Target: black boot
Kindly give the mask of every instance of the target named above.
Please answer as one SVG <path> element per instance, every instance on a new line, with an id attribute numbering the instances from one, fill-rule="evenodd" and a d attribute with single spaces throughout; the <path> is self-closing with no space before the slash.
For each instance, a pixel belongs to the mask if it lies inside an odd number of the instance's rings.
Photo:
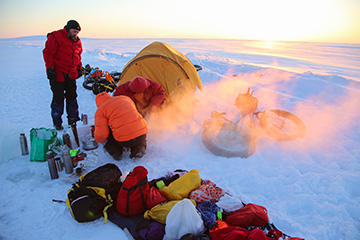
<path id="1" fill-rule="evenodd" d="M 61 125 L 57 126 L 54 126 L 57 131 L 60 131 L 64 129 L 65 128 Z"/>
<path id="2" fill-rule="evenodd" d="M 144 146 L 141 146 L 134 149 L 131 149 L 130 159 L 131 158 L 142 158 L 145 154 L 145 150 L 146 150 Z"/>
<path id="3" fill-rule="evenodd" d="M 79 121 L 75 118 L 68 118 L 68 124 L 71 125 L 75 125 L 76 127 L 76 122 Z"/>

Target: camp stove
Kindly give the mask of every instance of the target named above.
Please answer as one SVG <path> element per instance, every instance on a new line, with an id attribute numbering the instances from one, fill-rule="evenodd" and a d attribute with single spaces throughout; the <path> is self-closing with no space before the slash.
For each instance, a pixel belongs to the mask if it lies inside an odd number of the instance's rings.
<path id="1" fill-rule="evenodd" d="M 88 135 L 84 137 L 82 141 L 82 146 L 83 144 L 82 148 L 85 150 L 92 150 L 97 148 L 98 146 L 98 144 L 95 140 L 91 135 Z"/>

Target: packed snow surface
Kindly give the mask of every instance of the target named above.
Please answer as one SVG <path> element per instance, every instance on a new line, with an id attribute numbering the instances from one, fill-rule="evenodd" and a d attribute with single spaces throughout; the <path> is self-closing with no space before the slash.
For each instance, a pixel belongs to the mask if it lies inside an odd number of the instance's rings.
<path id="1" fill-rule="evenodd" d="M 82 62 L 109 72 L 120 71 L 143 48 L 154 41 L 166 42 L 187 56 L 192 62 L 203 67 L 199 74 L 203 84 L 203 91 L 197 90 L 194 95 L 197 101 L 195 108 L 185 119 L 178 114 L 149 119 L 148 149 L 145 156 L 138 160 L 129 159 L 126 154 L 122 161 L 115 161 L 100 147 L 89 154 L 88 169 L 108 163 L 115 163 L 123 173 L 131 171 L 135 166 L 141 165 L 149 169 L 148 179 L 161 177 L 177 169 L 198 169 L 202 179 L 209 179 L 222 188 L 241 198 L 245 202 L 251 202 L 267 207 L 271 221 L 286 234 L 310 239 L 360 239 L 360 68 L 360 44 L 249 41 L 241 40 L 146 39 L 82 39 L 84 50 Z M 21 156 L 19 139 L 20 133 L 25 133 L 30 147 L 29 133 L 32 128 L 52 128 L 50 113 L 51 93 L 42 56 L 45 40 L 45 36 L 35 36 L 0 40 L 0 69 L 3 74 L 0 80 L 1 87 L 0 102 L 0 204 L 0 239 L 126 239 L 124 232 L 112 222 L 104 224 L 102 219 L 87 223 L 78 223 L 72 217 L 65 203 L 52 202 L 53 199 L 66 200 L 68 190 L 77 177 L 60 172 L 60 179 L 51 180 L 47 162 L 30 162 L 29 155 Z M 304 121 L 307 131 L 305 137 L 294 141 L 277 142 L 263 134 L 257 138 L 255 153 L 248 158 L 226 158 L 213 155 L 201 142 L 202 122 L 209 118 L 212 110 L 225 111 L 229 117 L 236 112 L 233 103 L 238 92 L 245 92 L 249 86 L 259 100 L 259 109 L 282 109 L 293 113 Z M 95 104 L 95 95 L 82 87 L 82 77 L 77 80 L 80 112 L 88 115 L 89 125 L 78 124 L 79 131 L 87 132 L 90 125 L 94 122 Z M 182 105 L 187 110 L 187 102 Z"/>

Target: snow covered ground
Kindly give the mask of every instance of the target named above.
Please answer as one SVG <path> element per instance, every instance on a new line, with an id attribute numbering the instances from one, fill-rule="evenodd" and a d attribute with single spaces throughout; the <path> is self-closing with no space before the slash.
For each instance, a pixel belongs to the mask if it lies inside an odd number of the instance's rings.
<path id="1" fill-rule="evenodd" d="M 149 179 L 160 177 L 176 169 L 198 169 L 202 178 L 211 180 L 219 186 L 237 195 L 244 201 L 265 206 L 273 223 L 286 234 L 311 239 L 360 239 L 360 68 L 360 44 L 345 44 L 227 40 L 160 39 L 187 55 L 195 63 L 204 68 L 199 73 L 205 89 L 195 93 L 198 103 L 194 114 L 191 119 L 176 127 L 162 119 L 149 121 L 148 150 L 143 158 L 135 161 L 128 158 L 115 162 L 101 147 L 96 150 L 98 154 L 96 166 L 109 162 L 116 163 L 123 172 L 130 171 L 137 165 L 144 165 L 149 171 Z M 24 131 L 30 147 L 29 133 L 31 128 L 52 127 L 50 111 L 51 92 L 46 78 L 42 52 L 45 36 L 35 36 L 0 40 L 0 68 L 1 76 L 0 114 L 0 239 L 127 239 L 122 230 L 110 222 L 104 225 L 102 219 L 88 223 L 76 223 L 65 204 L 52 202 L 53 199 L 65 200 L 73 179 L 61 172 L 58 180 L 50 180 L 47 162 L 29 162 L 29 155 L 21 156 L 18 136 Z M 209 117 L 212 110 L 232 112 L 235 93 L 246 91 L 248 86 L 254 89 L 261 109 L 277 108 L 289 111 L 300 117 L 306 123 L 307 131 L 305 138 L 290 142 L 275 142 L 265 136 L 258 137 L 256 153 L 247 159 L 218 157 L 210 153 L 203 145 L 201 139 L 201 123 Z M 83 63 L 108 71 L 121 71 L 125 64 L 155 39 L 83 39 Z M 80 113 L 88 114 L 90 123 L 94 122 L 95 104 L 95 95 L 82 87 L 82 79 L 77 79 Z"/>

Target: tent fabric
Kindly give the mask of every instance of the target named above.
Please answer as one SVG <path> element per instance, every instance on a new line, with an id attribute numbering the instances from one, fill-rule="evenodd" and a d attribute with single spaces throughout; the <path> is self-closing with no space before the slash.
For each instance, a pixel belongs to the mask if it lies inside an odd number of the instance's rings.
<path id="1" fill-rule="evenodd" d="M 194 93 L 197 86 L 201 91 L 202 87 L 201 81 L 196 69 L 190 60 L 183 54 L 168 44 L 160 42 L 153 42 L 140 51 L 123 69 L 118 85 L 120 85 L 131 80 L 137 76 L 140 76 L 148 78 L 160 84 L 164 88 L 167 99 L 173 101 L 177 98 L 187 93 Z"/>

